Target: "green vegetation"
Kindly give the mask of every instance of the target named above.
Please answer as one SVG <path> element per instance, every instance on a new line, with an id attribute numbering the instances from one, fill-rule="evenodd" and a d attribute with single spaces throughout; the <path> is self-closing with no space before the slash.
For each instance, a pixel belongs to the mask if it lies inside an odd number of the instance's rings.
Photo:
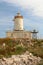
<path id="1" fill-rule="evenodd" d="M 39 65 L 43 65 L 43 59 L 40 61 L 41 62 L 37 64 Z"/>
<path id="2" fill-rule="evenodd" d="M 23 54 L 24 52 L 28 51 L 34 54 L 33 55 L 35 55 L 35 56 L 40 56 L 43 59 L 43 40 L 31 40 L 31 43 L 25 39 L 10 39 L 10 38 L 3 38 L 3 39 L 0 39 L 0 58 L 3 58 L 3 55 L 4 57 L 11 57 L 11 55 L 17 55 L 20 54 L 20 55 Z M 43 60 L 38 65 L 43 65 Z M 31 44 L 32 43 L 32 44 Z"/>
<path id="3" fill-rule="evenodd" d="M 43 58 L 43 41 L 41 40 L 35 40 L 37 41 L 33 42 L 33 47 L 32 45 L 29 49 L 29 51 L 33 53 L 34 55 L 39 56 L 42 58 Z"/>
<path id="4" fill-rule="evenodd" d="M 24 53 L 26 50 L 26 48 L 21 46 L 20 41 L 20 40 L 11 39 L 7 38 L 3 38 L 5 39 L 0 39 L 0 58 L 4 57 L 2 56 L 6 57 L 10 57 L 11 55 L 15 55 Z"/>
<path id="5" fill-rule="evenodd" d="M 0 39 L 0 58 L 4 57 L 2 56 L 6 57 L 10 57 L 12 55 L 22 54 L 27 51 L 31 52 L 32 53 L 34 54 L 32 55 L 39 56 L 42 58 L 43 58 L 43 40 L 31 40 L 32 45 L 31 43 L 30 45 L 30 42 L 24 39 L 16 39 L 4 38 L 5 39 Z M 4 46 L 4 44 L 5 44 L 5 45 Z"/>

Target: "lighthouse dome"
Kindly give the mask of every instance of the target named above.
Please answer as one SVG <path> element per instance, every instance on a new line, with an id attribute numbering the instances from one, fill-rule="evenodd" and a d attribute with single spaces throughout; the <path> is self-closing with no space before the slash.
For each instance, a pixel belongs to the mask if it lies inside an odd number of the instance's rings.
<path id="1" fill-rule="evenodd" d="M 15 17 L 15 19 L 18 18 L 23 18 L 23 17 L 20 13 L 19 11 Z"/>

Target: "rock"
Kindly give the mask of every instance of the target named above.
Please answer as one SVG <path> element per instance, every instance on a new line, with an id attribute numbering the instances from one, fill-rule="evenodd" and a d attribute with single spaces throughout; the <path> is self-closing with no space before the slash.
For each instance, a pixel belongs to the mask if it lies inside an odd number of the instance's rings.
<path id="1" fill-rule="evenodd" d="M 3 56 L 3 59 L 0 59 L 0 65 L 37 65 L 37 63 L 39 63 L 41 59 L 40 57 L 33 56 L 33 54 L 28 52 L 27 50 L 26 53 L 21 55 L 12 55 L 12 57 L 8 58 L 4 58 Z"/>

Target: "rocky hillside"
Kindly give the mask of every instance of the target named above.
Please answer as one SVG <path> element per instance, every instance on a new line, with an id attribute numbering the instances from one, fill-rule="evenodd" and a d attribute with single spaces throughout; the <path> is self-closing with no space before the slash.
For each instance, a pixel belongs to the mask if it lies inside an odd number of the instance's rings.
<path id="1" fill-rule="evenodd" d="M 41 59 L 40 57 L 33 56 L 33 54 L 28 52 L 27 50 L 24 54 L 20 55 L 13 55 L 9 58 L 2 57 L 4 58 L 0 59 L 0 65 L 36 65 L 40 63 Z"/>
<path id="2" fill-rule="evenodd" d="M 28 39 L 15 39 L 3 38 L 5 39 L 0 39 L 0 65 L 18 65 L 16 64 L 20 65 L 18 64 L 22 65 L 20 64 L 25 65 L 34 65 L 32 64 L 36 65 L 38 64 L 39 65 L 43 65 L 43 40 L 33 40 L 29 41 Z M 27 51 L 28 51 L 28 52 L 27 53 Z"/>

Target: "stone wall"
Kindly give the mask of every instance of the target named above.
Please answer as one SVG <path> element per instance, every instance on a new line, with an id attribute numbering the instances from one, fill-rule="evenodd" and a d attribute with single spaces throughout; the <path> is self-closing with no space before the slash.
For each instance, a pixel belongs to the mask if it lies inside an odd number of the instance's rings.
<path id="1" fill-rule="evenodd" d="M 17 30 L 23 30 L 23 19 L 21 18 L 16 18 L 14 22 L 14 29 Z"/>
<path id="2" fill-rule="evenodd" d="M 7 32 L 7 37 L 18 38 L 28 38 L 29 40 L 32 39 L 31 32 L 27 31 L 14 31 L 12 32 Z"/>

